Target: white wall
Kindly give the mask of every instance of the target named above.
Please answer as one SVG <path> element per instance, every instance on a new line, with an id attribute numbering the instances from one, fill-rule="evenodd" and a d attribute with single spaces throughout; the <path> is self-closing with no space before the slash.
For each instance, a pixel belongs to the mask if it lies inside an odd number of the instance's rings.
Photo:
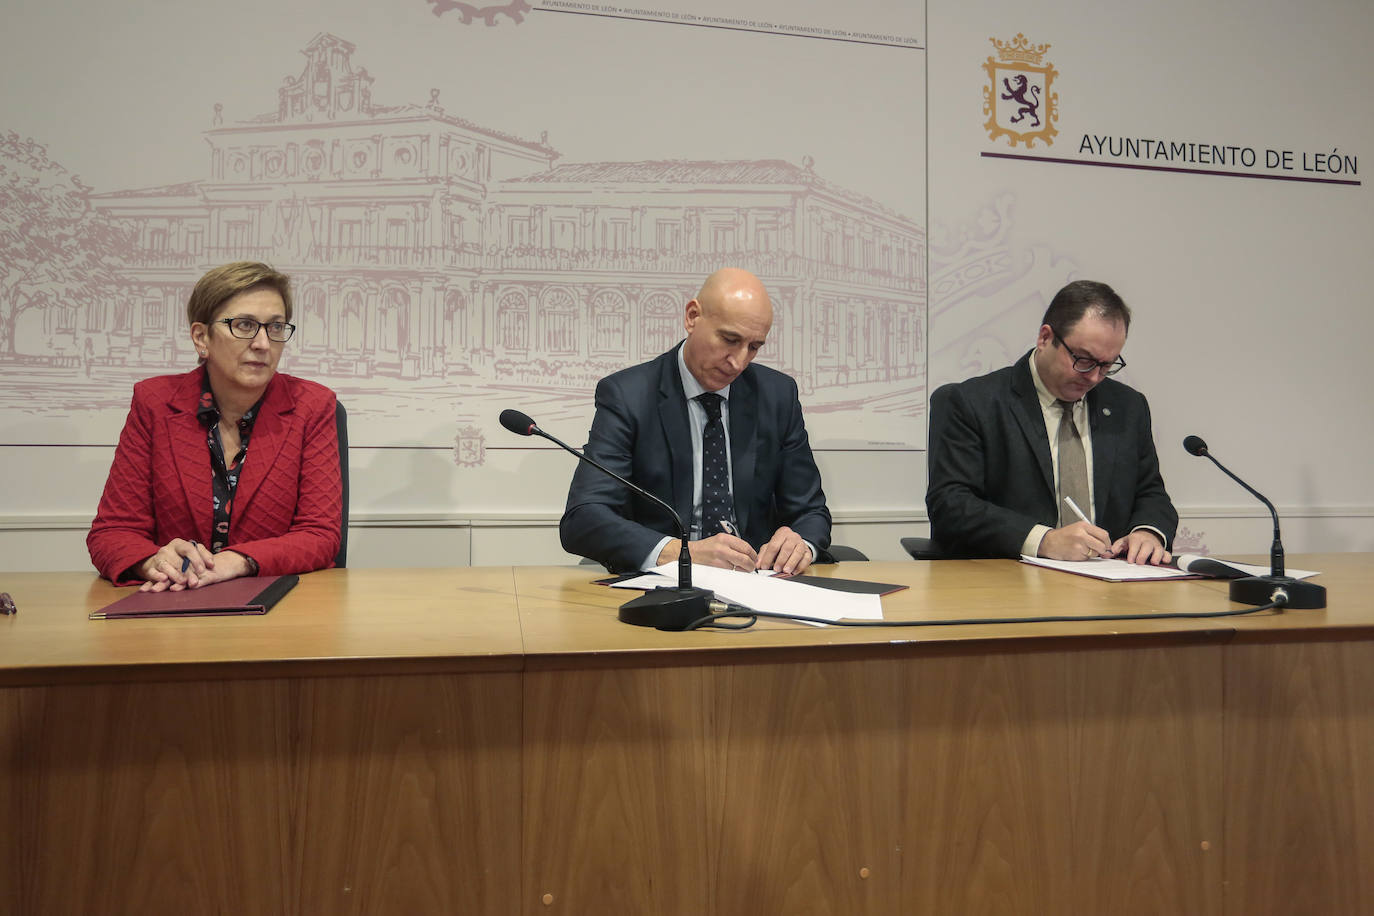
<path id="1" fill-rule="evenodd" d="M 1374 6 L 1335 0 L 1296 7 L 1273 3 L 1036 4 L 977 0 L 930 4 L 930 181 L 932 258 L 931 387 L 1004 365 L 1031 346 L 1043 309 L 1057 288 L 1071 278 L 1097 279 L 1113 284 L 1135 311 L 1122 379 L 1150 397 L 1165 480 L 1195 543 L 1219 552 L 1267 550 L 1269 525 L 1235 519 L 1263 514 L 1256 502 L 1208 463 L 1181 450 L 1184 435 L 1203 435 L 1216 456 L 1275 502 L 1286 519 L 1288 550 L 1368 550 L 1374 547 L 1374 476 L 1367 471 L 1374 435 L 1368 396 L 1374 374 L 1368 355 L 1374 320 L 1365 266 L 1374 236 L 1374 207 L 1363 175 L 1288 172 L 1292 176 L 1360 181 L 1354 186 L 987 158 L 983 153 L 1275 174 L 1270 170 L 1093 156 L 1080 150 L 1083 135 L 1193 141 L 1355 156 L 1363 172 L 1374 167 L 1374 132 L 1359 62 L 1374 32 Z M 1048 43 L 1060 116 L 1053 145 L 1011 146 L 983 130 L 983 62 L 997 51 L 989 39 L 1011 40 L 1020 31 L 1031 44 Z M 985 252 L 995 268 L 970 280 L 958 271 Z"/>
<path id="2" fill-rule="evenodd" d="M 1082 135 L 1153 137 L 1354 156 L 1362 169 L 1374 166 L 1363 51 L 1374 36 L 1374 6 L 1331 0 L 1296 6 L 1246 3 L 1012 4 L 1009 0 L 931 1 L 927 37 L 919 8 L 892 0 L 867 6 L 734 3 L 731 14 L 771 22 L 880 23 L 887 32 L 928 40 L 929 53 L 747 33 L 603 22 L 617 36 L 728 50 L 732 59 L 676 53 L 662 60 L 630 41 L 564 95 L 579 56 L 564 55 L 567 37 L 592 34 L 579 17 L 536 11 L 523 26 L 461 29 L 416 0 L 416 15 L 383 22 L 363 3 L 274 6 L 272 34 L 252 39 L 257 62 L 152 68 L 148 55 L 112 53 L 120 28 L 95 17 L 127 16 L 149 22 L 162 45 L 198 49 L 185 38 L 221 29 L 219 11 L 186 7 L 68 13 L 26 8 L 0 41 L 0 79 L 26 90 L 0 99 L 0 127 L 42 140 L 98 191 L 195 179 L 204 172 L 202 130 L 212 101 L 223 99 L 242 115 L 272 96 L 283 65 L 318 30 L 346 31 L 375 68 L 379 98 L 421 102 L 436 84 L 451 112 L 527 136 L 546 126 L 574 159 L 815 157 L 824 176 L 914 216 L 930 234 L 929 387 L 1004 365 L 1029 347 L 1046 301 L 1068 279 L 1087 277 L 1111 282 L 1136 310 L 1122 378 L 1151 397 L 1165 478 L 1183 517 L 1182 545 L 1223 553 L 1264 553 L 1269 542 L 1266 515 L 1235 485 L 1178 445 L 1189 432 L 1205 436 L 1217 456 L 1273 499 L 1285 517 L 1289 551 L 1374 550 L 1374 424 L 1366 393 L 1374 384 L 1368 352 L 1374 324 L 1365 266 L 1374 236 L 1374 210 L 1361 172 L 1356 187 L 986 158 L 985 151 L 1086 161 Z M 505 398 L 497 391 L 387 448 L 354 448 L 351 566 L 574 562 L 558 549 L 556 523 L 571 472 L 568 455 L 509 443 L 493 420 Z M 54 417 L 0 409 L 0 570 L 89 568 L 82 538 L 97 501 L 128 389 L 109 393 L 100 424 L 56 417 L 66 433 L 45 438 Z M 923 412 L 917 412 L 916 446 L 884 451 L 844 444 L 818 452 L 839 540 L 880 559 L 897 559 L 899 535 L 925 533 Z M 1054 144 L 1011 147 L 983 130 L 984 60 L 1017 32 L 1049 46 L 1060 112 Z M 727 105 L 692 105 L 694 80 L 726 71 L 753 50 L 781 57 L 766 84 L 713 81 L 739 96 Z M 454 462 L 453 430 L 473 422 L 485 430 L 486 460 L 477 468 Z M 544 424 L 570 442 L 582 442 L 590 398 Z M 626 111 L 610 109 L 625 90 L 603 82 L 617 73 L 634 88 Z M 808 97 L 837 123 L 806 117 Z M 870 59 L 878 88 L 853 73 Z M 557 62 L 552 72 L 531 72 L 527 59 Z M 780 120 L 763 109 L 792 105 Z M 832 414 L 813 422 L 836 430 Z M 682 110 L 661 111 L 665 95 Z"/>

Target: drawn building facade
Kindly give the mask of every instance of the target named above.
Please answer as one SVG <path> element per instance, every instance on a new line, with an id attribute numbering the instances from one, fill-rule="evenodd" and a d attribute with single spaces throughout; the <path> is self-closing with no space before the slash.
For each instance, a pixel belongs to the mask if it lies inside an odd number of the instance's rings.
<path id="1" fill-rule="evenodd" d="M 735 264 L 759 274 L 775 299 L 775 319 L 767 361 L 796 375 L 807 389 L 924 376 L 927 275 L 924 229 L 913 221 L 818 176 L 808 159 L 800 166 L 780 160 L 563 163 L 545 137 L 533 142 L 447 114 L 433 89 L 427 105 L 378 106 L 371 98 L 372 76 L 352 62 L 354 45 L 323 33 L 306 46 L 303 71 L 284 80 L 274 112 L 226 127 L 218 110 L 206 136 L 210 149 L 209 178 L 179 185 L 91 195 L 94 206 L 137 225 L 137 247 L 126 259 L 124 292 L 85 320 L 88 328 L 104 331 L 109 364 L 166 366 L 190 357 L 183 307 L 195 278 L 209 266 L 235 259 L 265 259 L 294 276 L 298 330 L 286 366 L 322 377 L 459 377 L 585 388 L 606 371 L 658 354 L 680 338 L 683 300 L 716 267 Z"/>

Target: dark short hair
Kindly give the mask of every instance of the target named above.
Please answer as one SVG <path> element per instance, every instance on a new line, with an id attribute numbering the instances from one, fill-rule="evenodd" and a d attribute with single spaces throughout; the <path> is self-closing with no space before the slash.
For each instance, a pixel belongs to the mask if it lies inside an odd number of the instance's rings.
<path id="1" fill-rule="evenodd" d="M 266 264 L 259 262 L 239 261 L 212 268 L 199 279 L 188 300 L 186 309 L 189 324 L 202 323 L 208 325 L 222 306 L 237 295 L 258 287 L 268 287 L 279 293 L 284 303 L 285 317 L 289 322 L 292 315 L 292 300 L 289 277 Z"/>
<path id="2" fill-rule="evenodd" d="M 1131 317 L 1130 309 L 1113 289 L 1105 283 L 1086 280 L 1076 280 L 1063 287 L 1053 298 L 1042 319 L 1042 325 L 1047 325 L 1062 338 L 1069 333 L 1073 326 L 1089 312 L 1106 321 L 1121 324 L 1128 333 Z"/>

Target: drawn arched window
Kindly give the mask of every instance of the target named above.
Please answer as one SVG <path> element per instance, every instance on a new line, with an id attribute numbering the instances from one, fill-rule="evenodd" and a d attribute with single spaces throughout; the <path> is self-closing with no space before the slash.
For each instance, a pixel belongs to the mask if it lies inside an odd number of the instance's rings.
<path id="1" fill-rule="evenodd" d="M 883 310 L 875 304 L 869 303 L 864 306 L 865 330 L 864 364 L 869 365 L 882 363 L 886 344 L 885 324 Z"/>
<path id="2" fill-rule="evenodd" d="M 299 326 L 296 336 L 300 343 L 292 343 L 301 350 L 312 349 L 324 349 L 328 344 L 326 319 L 325 290 L 318 286 L 311 286 L 304 291 L 298 316 L 293 318 L 293 322 Z"/>
<path id="3" fill-rule="evenodd" d="M 790 330 L 788 320 L 790 303 L 781 292 L 774 299 L 774 314 L 773 323 L 766 337 L 766 343 L 760 355 L 764 358 L 767 364 L 777 369 L 791 369 L 790 356 L 793 351 L 793 342 L 788 336 Z"/>
<path id="4" fill-rule="evenodd" d="M 114 334 L 128 335 L 130 331 L 130 324 L 133 305 L 130 300 L 121 298 L 115 302 L 113 317 L 110 330 Z"/>
<path id="5" fill-rule="evenodd" d="M 467 300 L 463 293 L 457 290 L 450 290 L 445 294 L 444 317 L 444 340 L 446 349 L 450 357 L 467 350 Z"/>
<path id="6" fill-rule="evenodd" d="M 508 350 L 528 350 L 528 307 L 524 294 L 517 291 L 511 291 L 504 294 L 499 301 L 497 311 L 498 339 L 502 347 Z"/>
<path id="7" fill-rule="evenodd" d="M 827 299 L 819 302 L 817 308 L 819 315 L 818 330 L 815 341 L 818 355 L 825 360 L 837 356 L 840 331 L 835 302 Z"/>
<path id="8" fill-rule="evenodd" d="M 343 353 L 350 355 L 361 355 L 364 341 L 364 307 L 361 294 L 356 290 L 351 290 L 345 294 L 343 308 L 341 314 L 342 325 L 341 344 Z"/>
<path id="9" fill-rule="evenodd" d="M 591 302 L 591 353 L 595 355 L 628 356 L 629 309 L 625 297 L 616 290 L 602 290 L 593 296 Z"/>
<path id="10" fill-rule="evenodd" d="M 152 331 L 161 331 L 165 326 L 165 309 L 163 301 L 159 298 L 150 297 L 144 300 L 143 319 L 143 332 L 147 334 Z"/>
<path id="11" fill-rule="evenodd" d="M 641 307 L 641 356 L 651 356 L 664 352 L 673 346 L 681 335 L 681 311 L 677 300 L 672 294 L 665 292 L 655 292 L 647 295 L 643 300 Z"/>
<path id="12" fill-rule="evenodd" d="M 577 303 L 572 293 L 566 289 L 560 287 L 549 290 L 544 294 L 540 313 L 542 350 L 550 354 L 573 354 L 577 352 L 578 337 L 577 318 Z"/>
<path id="13" fill-rule="evenodd" d="M 393 288 L 387 290 L 383 298 L 383 303 L 379 318 L 379 349 L 393 354 L 404 354 L 408 349 L 408 338 L 409 298 L 404 290 Z"/>
<path id="14" fill-rule="evenodd" d="M 879 309 L 878 324 L 878 332 L 880 336 L 880 345 L 878 349 L 878 358 L 881 364 L 888 367 L 894 366 L 894 356 L 898 348 L 897 340 L 898 322 L 895 309 L 889 304 L 884 303 Z"/>

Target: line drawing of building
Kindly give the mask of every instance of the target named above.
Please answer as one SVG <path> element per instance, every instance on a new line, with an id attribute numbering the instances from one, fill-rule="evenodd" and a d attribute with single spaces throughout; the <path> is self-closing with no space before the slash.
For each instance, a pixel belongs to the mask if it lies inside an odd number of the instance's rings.
<path id="1" fill-rule="evenodd" d="M 426 103 L 385 106 L 372 99 L 373 76 L 354 63 L 355 45 L 322 32 L 306 44 L 302 69 L 282 81 L 274 109 L 251 120 L 227 123 L 218 104 L 204 137 L 209 147 L 208 177 L 154 187 L 89 194 L 90 206 L 133 230 L 112 295 L 84 304 L 79 318 L 28 315 L 14 327 L 15 351 L 21 362 L 134 377 L 195 365 L 183 314 L 189 291 L 205 268 L 232 260 L 264 260 L 293 276 L 297 330 L 281 368 L 354 393 L 349 406 L 393 417 L 406 408 L 387 395 L 439 384 L 477 396 L 511 388 L 565 394 L 583 409 L 598 377 L 664 352 L 681 338 L 682 307 L 705 276 L 721 266 L 740 266 L 760 275 L 773 297 L 776 317 L 763 361 L 798 378 L 808 412 L 850 409 L 858 401 L 895 392 L 890 409 L 899 416 L 925 414 L 927 295 L 926 229 L 912 219 L 822 178 L 811 159 L 564 162 L 545 134 L 535 141 L 478 125 L 446 111 L 435 88 Z"/>

